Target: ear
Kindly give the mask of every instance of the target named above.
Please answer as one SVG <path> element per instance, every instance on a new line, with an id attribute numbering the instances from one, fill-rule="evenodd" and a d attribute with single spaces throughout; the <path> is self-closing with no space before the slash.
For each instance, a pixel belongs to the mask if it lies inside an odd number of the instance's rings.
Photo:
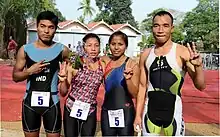
<path id="1" fill-rule="evenodd" d="M 175 32 L 174 31 L 174 25 L 172 25 L 171 28 L 171 33 Z"/>

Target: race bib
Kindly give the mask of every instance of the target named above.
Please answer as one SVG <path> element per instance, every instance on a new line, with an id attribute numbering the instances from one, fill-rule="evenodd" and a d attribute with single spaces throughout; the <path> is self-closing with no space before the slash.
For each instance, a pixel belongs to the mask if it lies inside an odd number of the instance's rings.
<path id="1" fill-rule="evenodd" d="M 34 91 L 32 92 L 31 101 L 31 106 L 40 107 L 49 107 L 50 96 L 50 92 L 42 92 Z"/>
<path id="2" fill-rule="evenodd" d="M 110 127 L 125 127 L 124 118 L 124 113 L 123 109 L 119 109 L 117 110 L 108 110 L 108 114 L 109 122 Z"/>
<path id="3" fill-rule="evenodd" d="M 70 116 L 78 119 L 85 120 L 87 119 L 90 108 L 90 104 L 88 103 L 82 102 L 78 100 L 76 100 L 73 105 L 72 109 L 71 110 Z"/>

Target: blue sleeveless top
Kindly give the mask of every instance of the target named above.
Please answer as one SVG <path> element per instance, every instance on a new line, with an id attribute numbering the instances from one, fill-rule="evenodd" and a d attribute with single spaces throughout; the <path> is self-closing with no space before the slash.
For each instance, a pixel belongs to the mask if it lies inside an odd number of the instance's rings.
<path id="1" fill-rule="evenodd" d="M 129 58 L 127 58 L 124 63 L 120 66 L 116 68 L 110 70 L 105 73 L 107 73 L 105 76 L 105 96 L 103 106 L 103 108 L 110 109 L 118 109 L 133 105 L 132 97 L 128 91 L 126 81 L 124 77 L 124 71 L 126 66 L 126 62 L 127 62 Z"/>
<path id="2" fill-rule="evenodd" d="M 26 92 L 24 98 L 24 99 L 28 96 L 26 95 L 30 93 L 33 91 L 40 91 L 51 92 L 52 98 L 54 103 L 55 103 L 59 102 L 58 89 L 57 84 L 58 86 L 58 77 L 59 65 L 59 61 L 62 61 L 62 52 L 64 48 L 64 45 L 60 43 L 56 43 L 54 44 L 50 47 L 46 49 L 44 49 L 36 48 L 33 43 L 31 44 L 24 45 L 24 51 L 26 55 L 26 67 L 28 68 L 32 66 L 34 64 L 40 61 L 45 60 L 45 62 L 49 62 L 50 63 L 47 67 L 46 65 L 46 69 L 41 72 L 37 74 L 30 75 L 28 79 L 27 78 Z"/>

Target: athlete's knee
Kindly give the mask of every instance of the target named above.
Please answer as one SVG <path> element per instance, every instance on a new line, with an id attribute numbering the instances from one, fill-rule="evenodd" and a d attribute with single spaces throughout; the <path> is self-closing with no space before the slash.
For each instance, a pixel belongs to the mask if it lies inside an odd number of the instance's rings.
<path id="1" fill-rule="evenodd" d="M 60 132 L 56 133 L 46 133 L 47 135 L 47 137 L 60 137 Z"/>
<path id="2" fill-rule="evenodd" d="M 25 137 L 39 137 L 39 129 L 36 131 L 31 132 L 29 131 L 24 131 L 24 133 Z"/>
<path id="3" fill-rule="evenodd" d="M 59 129 L 55 129 L 51 130 L 45 129 L 45 132 L 48 134 L 60 134 L 61 130 L 61 128 L 57 128 Z"/>

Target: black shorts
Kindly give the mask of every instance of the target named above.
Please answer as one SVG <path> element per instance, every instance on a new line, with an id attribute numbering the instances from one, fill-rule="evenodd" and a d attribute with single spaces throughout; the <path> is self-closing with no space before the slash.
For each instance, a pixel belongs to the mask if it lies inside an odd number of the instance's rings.
<path id="1" fill-rule="evenodd" d="M 110 127 L 109 125 L 108 110 L 104 108 L 102 108 L 101 115 L 101 126 L 102 136 L 132 136 L 134 135 L 134 131 L 133 124 L 135 116 L 135 111 L 134 106 L 130 106 L 130 107 L 123 108 L 124 112 L 125 125 L 126 126 L 122 128 L 118 128 Z"/>
<path id="2" fill-rule="evenodd" d="M 77 118 L 70 117 L 70 111 L 65 105 L 64 108 L 64 120 L 63 118 L 64 126 L 64 133 L 65 137 L 76 137 L 80 135 L 81 136 L 93 136 L 95 135 L 96 127 L 96 117 L 97 113 L 96 109 L 90 114 L 88 116 L 86 121 L 77 119 Z"/>
<path id="3" fill-rule="evenodd" d="M 183 136 L 185 133 L 185 127 L 182 115 L 182 103 L 181 99 L 178 95 L 168 94 L 164 92 L 158 92 L 151 91 L 153 92 L 148 92 L 148 94 L 147 105 L 145 105 L 142 122 L 143 124 L 143 129 L 142 131 L 144 136 L 155 136 L 160 135 L 161 131 L 162 129 L 163 131 L 165 136 Z"/>
<path id="4" fill-rule="evenodd" d="M 60 102 L 50 105 L 50 107 L 44 107 L 46 108 L 38 107 L 32 107 L 29 105 L 24 102 L 26 101 L 23 101 L 22 106 L 22 122 L 23 130 L 26 132 L 35 132 L 40 130 L 41 124 L 41 117 L 43 118 L 43 122 L 45 130 L 48 133 L 59 133 L 61 130 L 61 117 Z"/>

